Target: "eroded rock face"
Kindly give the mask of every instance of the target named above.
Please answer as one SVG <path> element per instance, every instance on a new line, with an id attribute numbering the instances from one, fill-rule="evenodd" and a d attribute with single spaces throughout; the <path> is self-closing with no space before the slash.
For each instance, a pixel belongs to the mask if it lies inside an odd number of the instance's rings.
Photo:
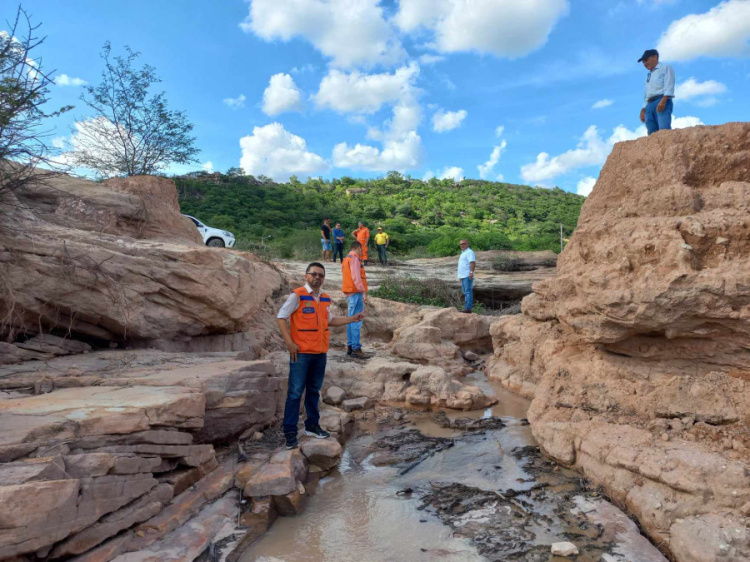
<path id="1" fill-rule="evenodd" d="M 640 140 L 616 144 L 581 214 L 578 229 L 560 258 L 557 277 L 534 285 L 535 293 L 523 300 L 523 316 L 501 319 L 492 328 L 496 355 L 487 367 L 488 374 L 513 390 L 534 398 L 528 414 L 534 434 L 543 449 L 563 463 L 580 468 L 632 511 L 652 537 L 680 561 L 741 560 L 750 558 L 746 514 L 741 513 L 750 498 L 750 259 L 750 124 L 736 123 L 717 127 L 702 127 L 659 133 Z M 728 543 L 725 535 L 738 537 Z"/>
<path id="2" fill-rule="evenodd" d="M 32 333 L 60 328 L 74 334 L 108 340 L 165 340 L 248 331 L 253 327 L 257 312 L 264 307 L 270 309 L 270 297 L 283 286 L 282 274 L 248 254 L 204 247 L 192 223 L 180 215 L 173 181 L 160 178 L 136 177 L 99 184 L 60 175 L 45 185 L 36 185 L 7 196 L 1 203 L 3 219 L 0 229 L 0 276 L 6 281 L 0 292 L 0 308 L 11 312 L 2 322 L 16 331 Z"/>

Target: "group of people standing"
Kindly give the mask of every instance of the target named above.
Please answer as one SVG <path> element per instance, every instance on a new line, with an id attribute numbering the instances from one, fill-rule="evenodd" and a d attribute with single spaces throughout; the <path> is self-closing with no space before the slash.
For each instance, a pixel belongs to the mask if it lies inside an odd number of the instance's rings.
<path id="1" fill-rule="evenodd" d="M 322 246 L 321 257 L 324 262 L 336 262 L 336 258 L 340 256 L 340 261 L 344 262 L 344 248 L 346 235 L 341 227 L 341 223 L 336 223 L 332 230 L 330 223 L 330 218 L 326 218 L 321 227 L 321 242 Z M 368 252 L 371 234 L 369 229 L 364 223 L 360 221 L 357 228 L 351 234 L 362 247 L 362 260 L 366 266 L 369 260 Z M 390 238 L 380 225 L 374 238 L 380 265 L 387 266 L 387 249 L 390 243 Z"/>

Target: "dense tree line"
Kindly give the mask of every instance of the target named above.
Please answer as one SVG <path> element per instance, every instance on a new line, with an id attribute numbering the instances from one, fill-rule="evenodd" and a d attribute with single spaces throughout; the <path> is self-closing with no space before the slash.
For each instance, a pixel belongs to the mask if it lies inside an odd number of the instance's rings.
<path id="1" fill-rule="evenodd" d="M 310 179 L 303 183 L 292 177 L 288 183 L 276 183 L 268 178 L 243 175 L 242 170 L 230 169 L 227 174 L 214 176 L 198 172 L 176 179 L 182 212 L 195 216 L 211 226 L 230 230 L 237 235 L 239 248 L 256 249 L 260 244 L 276 257 L 304 259 L 319 252 L 320 224 L 328 216 L 334 225 L 338 221 L 349 234 L 361 220 L 374 232 L 381 224 L 392 239 L 392 251 L 413 256 L 444 256 L 458 253 L 458 240 L 463 236 L 471 238 L 473 249 L 560 250 L 560 222 L 567 237 L 575 228 L 584 198 L 560 189 L 531 188 L 527 186 L 467 179 L 457 183 L 450 179 L 422 181 L 392 171 L 384 178 L 368 180 L 345 177 L 330 180 Z"/>

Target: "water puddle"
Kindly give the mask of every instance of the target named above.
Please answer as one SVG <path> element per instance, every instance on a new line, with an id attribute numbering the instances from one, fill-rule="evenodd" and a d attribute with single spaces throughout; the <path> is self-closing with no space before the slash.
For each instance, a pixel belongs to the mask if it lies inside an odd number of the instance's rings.
<path id="1" fill-rule="evenodd" d="M 532 562 L 552 560 L 549 544 L 560 541 L 574 541 L 581 549 L 578 561 L 626 561 L 616 551 L 613 536 L 576 506 L 582 500 L 605 503 L 584 487 L 578 474 L 561 468 L 540 456 L 525 417 L 529 402 L 487 380 L 481 372 L 467 378 L 500 400 L 496 405 L 481 412 L 411 413 L 403 422 L 384 426 L 349 440 L 339 469 L 323 481 L 302 515 L 278 519 L 267 534 L 247 552 L 242 561 L 324 562 L 358 560 L 362 562 L 512 560 Z"/>

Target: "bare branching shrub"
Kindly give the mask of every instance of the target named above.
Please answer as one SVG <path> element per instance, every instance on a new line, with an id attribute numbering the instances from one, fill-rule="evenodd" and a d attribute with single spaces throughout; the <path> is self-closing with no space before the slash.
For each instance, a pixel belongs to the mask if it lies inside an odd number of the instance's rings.
<path id="1" fill-rule="evenodd" d="M 53 82 L 50 73 L 44 70 L 42 59 L 36 55 L 37 48 L 45 41 L 35 35 L 41 25 L 32 23 L 28 14 L 19 6 L 13 21 L 7 22 L 8 32 L 0 31 L 0 197 L 32 182 L 42 182 L 55 171 L 61 171 L 59 162 L 54 161 L 54 150 L 47 144 L 52 132 L 43 128 L 46 118 L 57 116 L 73 108 L 69 105 L 47 114 L 42 108 L 49 98 L 49 87 Z"/>

